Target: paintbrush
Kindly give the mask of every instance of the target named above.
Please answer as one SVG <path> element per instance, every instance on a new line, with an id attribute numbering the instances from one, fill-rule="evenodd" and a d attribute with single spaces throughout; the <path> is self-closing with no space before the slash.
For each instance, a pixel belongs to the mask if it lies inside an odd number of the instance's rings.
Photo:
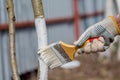
<path id="1" fill-rule="evenodd" d="M 38 52 L 40 59 L 44 61 L 50 69 L 52 69 L 56 67 L 60 66 L 73 60 L 74 60 L 76 51 L 80 48 L 76 47 L 78 46 L 67 44 L 61 41 L 54 43 L 46 47 L 42 50 L 39 50 Z M 92 38 L 88 40 L 82 45 L 81 49 L 82 48 L 88 43 L 91 42 L 95 39 L 99 39 L 97 38 Z"/>

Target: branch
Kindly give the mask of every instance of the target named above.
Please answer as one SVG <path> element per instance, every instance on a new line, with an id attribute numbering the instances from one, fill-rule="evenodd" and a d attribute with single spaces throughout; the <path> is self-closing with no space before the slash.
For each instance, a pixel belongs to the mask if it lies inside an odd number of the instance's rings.
<path id="1" fill-rule="evenodd" d="M 10 50 L 9 48 L 10 52 L 10 61 L 12 70 L 12 74 L 13 80 L 20 80 L 19 73 L 18 75 L 18 70 L 16 62 L 16 54 L 15 50 L 16 52 L 15 45 L 15 18 L 14 11 L 13 0 L 6 0 L 7 4 L 6 3 L 8 13 L 9 21 L 9 46 Z"/>

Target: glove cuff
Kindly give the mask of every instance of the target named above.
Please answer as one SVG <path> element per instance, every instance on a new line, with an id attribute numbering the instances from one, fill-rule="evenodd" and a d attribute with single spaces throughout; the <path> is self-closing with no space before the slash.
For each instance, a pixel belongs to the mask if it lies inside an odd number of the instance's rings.
<path id="1" fill-rule="evenodd" d="M 114 17 L 112 16 L 110 16 L 99 23 L 109 32 L 115 36 L 119 34 L 120 34 L 120 30 L 116 21 Z"/>
<path id="2" fill-rule="evenodd" d="M 109 18 L 111 18 L 114 23 L 115 26 L 117 31 L 118 31 L 119 35 L 120 33 L 120 29 L 117 22 L 113 16 L 109 16 Z"/>

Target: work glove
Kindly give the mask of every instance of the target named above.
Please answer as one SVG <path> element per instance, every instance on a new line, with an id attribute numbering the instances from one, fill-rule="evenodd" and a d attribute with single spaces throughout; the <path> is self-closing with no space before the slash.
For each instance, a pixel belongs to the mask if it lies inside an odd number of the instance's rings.
<path id="1" fill-rule="evenodd" d="M 105 51 L 105 46 L 104 48 L 105 42 L 105 41 L 103 37 L 98 37 L 100 38 L 95 39 L 91 42 L 86 43 L 83 47 L 84 48 L 79 48 L 77 51 L 78 54 L 87 53 L 93 53 Z"/>
<path id="2" fill-rule="evenodd" d="M 99 37 L 103 37 L 103 39 L 105 42 L 104 43 L 104 47 L 102 44 L 103 50 L 107 48 L 105 47 L 108 47 L 110 44 L 111 43 L 113 42 L 115 36 L 119 34 L 120 32 L 116 19 L 112 16 L 109 16 L 109 17 L 103 20 L 102 21 L 95 24 L 89 27 L 80 37 L 76 42 L 73 43 L 79 48 L 83 45 L 85 41 L 86 41 L 90 38 Z M 82 48 L 84 49 L 80 49 L 79 52 L 84 51 L 82 52 L 86 51 L 86 48 Z M 98 41 L 94 41 L 91 45 L 95 45 L 96 44 L 92 44 L 95 43 Z M 90 44 L 90 43 L 86 45 L 86 46 L 90 46 Z M 102 41 L 100 41 L 97 42 L 101 42 Z M 90 51 L 92 51 L 91 49 Z M 87 52 L 89 52 L 88 50 Z"/>

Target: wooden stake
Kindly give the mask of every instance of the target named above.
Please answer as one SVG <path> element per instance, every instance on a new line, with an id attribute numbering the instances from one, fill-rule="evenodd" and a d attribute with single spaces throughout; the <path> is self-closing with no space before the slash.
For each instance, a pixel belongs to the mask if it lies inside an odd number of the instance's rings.
<path id="1" fill-rule="evenodd" d="M 44 48 L 46 45 L 47 47 L 47 35 L 46 28 L 46 24 L 44 16 L 43 5 L 42 4 L 42 0 L 32 0 L 33 9 L 34 13 L 35 21 L 35 25 L 37 33 L 38 41 L 38 49 L 40 49 L 40 50 Z M 38 80 L 47 80 L 48 76 L 48 68 L 46 64 L 39 58 L 40 54 L 38 57 L 39 62 L 38 71 L 39 69 L 38 74 Z"/>
<path id="2" fill-rule="evenodd" d="M 8 13 L 9 21 L 9 44 L 10 58 L 11 66 L 12 70 L 12 74 L 13 80 L 20 80 L 19 73 L 18 75 L 18 70 L 16 60 L 16 54 L 15 41 L 15 20 L 14 9 L 13 0 L 6 0 L 7 4 L 6 3 Z"/>

